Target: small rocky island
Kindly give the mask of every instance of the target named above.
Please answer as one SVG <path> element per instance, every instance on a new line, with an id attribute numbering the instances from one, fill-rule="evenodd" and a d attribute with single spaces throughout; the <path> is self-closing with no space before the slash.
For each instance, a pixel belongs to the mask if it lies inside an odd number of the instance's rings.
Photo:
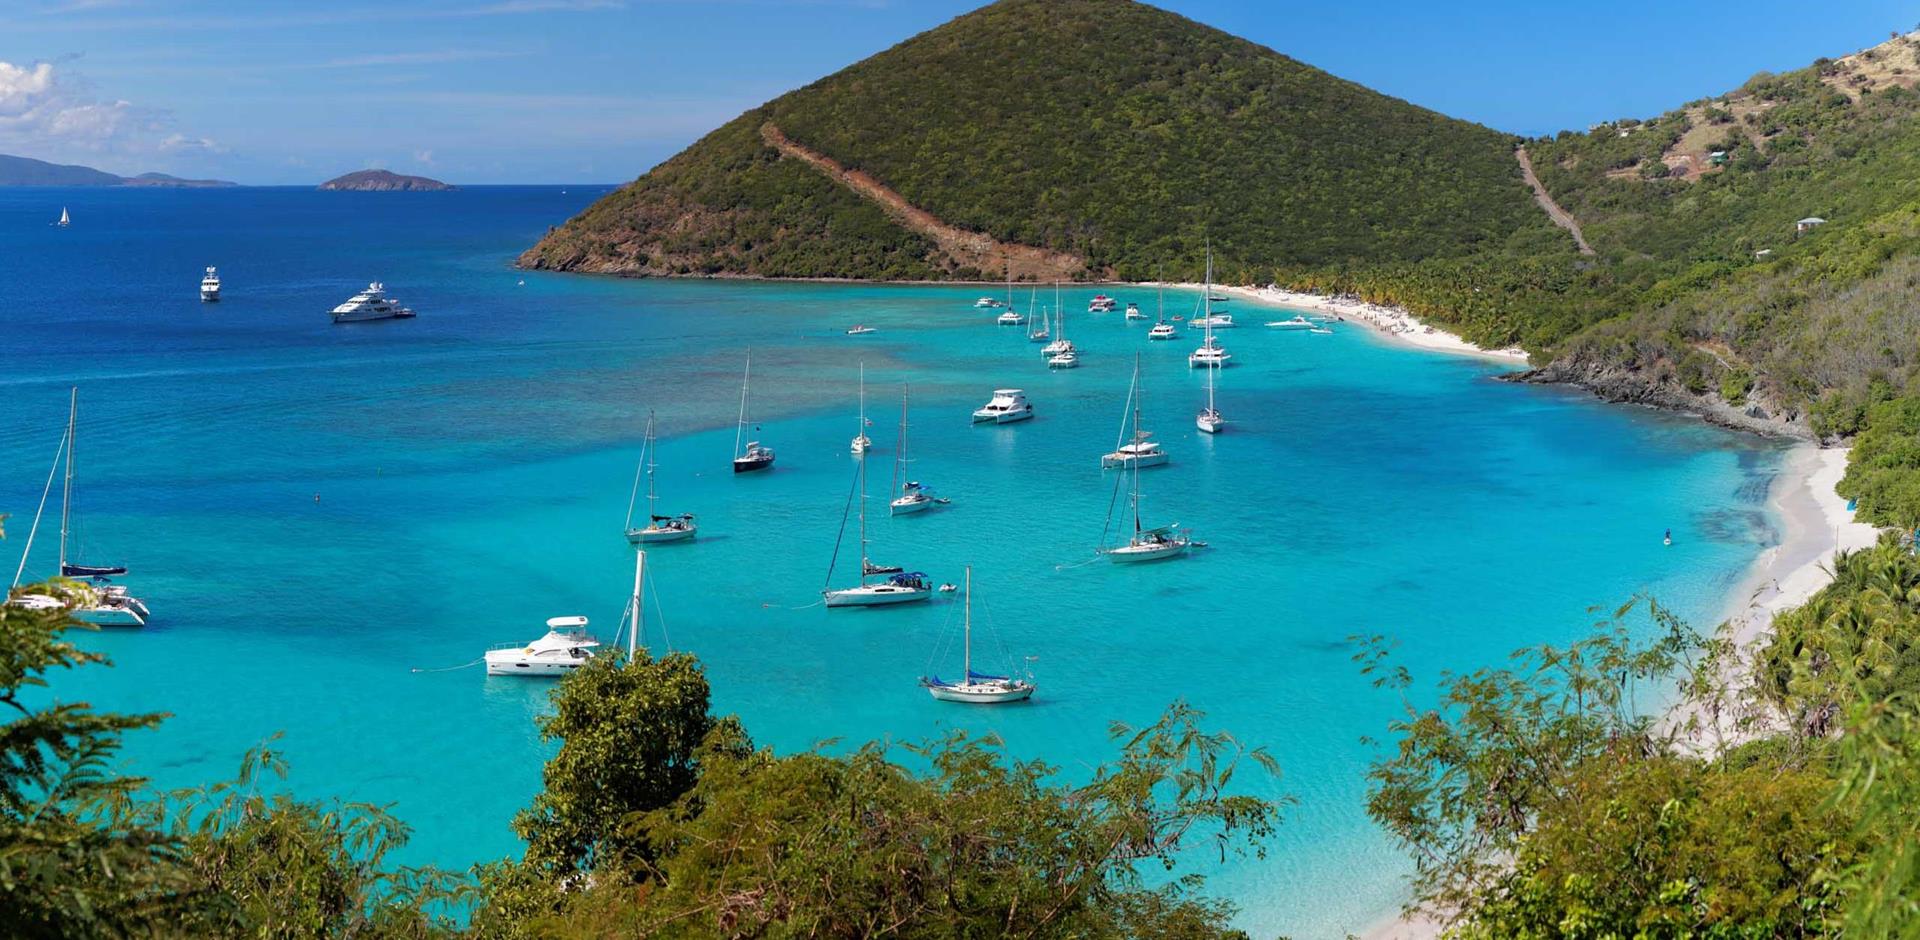
<path id="1" fill-rule="evenodd" d="M 452 185 L 426 177 L 398 174 L 382 169 L 370 169 L 349 173 L 323 183 L 317 188 L 327 191 L 449 191 L 457 188 Z"/>

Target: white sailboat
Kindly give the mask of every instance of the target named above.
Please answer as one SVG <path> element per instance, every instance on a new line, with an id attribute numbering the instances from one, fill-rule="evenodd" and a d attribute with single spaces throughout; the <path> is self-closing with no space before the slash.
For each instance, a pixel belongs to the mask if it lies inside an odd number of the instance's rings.
<path id="1" fill-rule="evenodd" d="M 1102 547 L 1099 552 L 1115 563 L 1132 563 L 1170 559 L 1184 554 L 1196 544 L 1187 532 L 1178 528 L 1177 524 L 1152 527 L 1144 526 L 1141 516 L 1141 485 L 1140 464 L 1136 462 L 1122 477 L 1130 483 L 1128 505 L 1133 525 L 1132 533 L 1126 542 L 1112 547 Z M 1137 413 L 1133 423 L 1136 437 L 1139 431 Z M 1112 517 L 1110 509 L 1107 528 L 1110 533 L 1112 525 Z"/>
<path id="2" fill-rule="evenodd" d="M 1047 309 L 1042 306 L 1042 322 L 1040 326 L 1029 333 L 1029 340 L 1033 342 L 1047 342 L 1050 337 L 1050 321 Z"/>
<path id="3" fill-rule="evenodd" d="M 742 392 L 732 467 L 734 474 L 764 470 L 772 466 L 775 460 L 775 452 L 758 441 L 745 440 L 750 418 L 750 376 L 751 360 L 749 351 L 743 376 Z"/>
<path id="4" fill-rule="evenodd" d="M 850 444 L 850 452 L 856 456 L 864 456 L 873 446 L 871 438 L 866 434 L 866 429 L 872 425 L 865 414 L 864 369 L 864 361 L 860 365 L 858 429 Z"/>
<path id="5" fill-rule="evenodd" d="M 904 386 L 898 441 L 898 449 L 891 491 L 898 494 L 889 502 L 890 515 L 899 515 L 919 512 L 941 505 L 950 504 L 949 499 L 935 495 L 931 488 L 920 482 L 908 478 L 908 406 L 910 390 Z"/>
<path id="6" fill-rule="evenodd" d="M 64 464 L 62 515 L 59 542 L 58 573 L 60 578 L 73 580 L 72 588 L 56 587 L 57 594 L 24 595 L 9 602 L 22 607 L 41 609 L 69 607 L 75 619 L 101 626 L 143 627 L 152 615 L 147 606 L 124 587 L 111 581 L 112 577 L 126 574 L 127 567 L 119 565 L 90 565 L 69 561 L 69 547 L 78 540 L 74 517 L 74 451 L 77 438 L 77 388 L 70 390 L 69 420 L 23 552 L 13 583 L 17 587 L 25 569 L 52 484 L 53 474 Z"/>
<path id="7" fill-rule="evenodd" d="M 833 572 L 841 546 L 838 540 L 827 574 L 827 585 L 821 593 L 827 608 L 889 605 L 924 600 L 932 597 L 933 585 L 925 574 L 918 572 L 906 572 L 900 567 L 873 564 L 869 555 L 870 542 L 866 522 L 866 461 L 860 460 L 856 469 L 857 478 L 860 557 L 861 570 L 858 585 L 837 590 L 831 587 Z"/>
<path id="8" fill-rule="evenodd" d="M 71 223 L 67 207 L 63 206 L 59 219 L 55 224 L 59 227 L 69 227 Z"/>
<path id="9" fill-rule="evenodd" d="M 1072 367 L 1078 364 L 1077 357 L 1070 355 L 1077 352 L 1073 343 L 1067 338 L 1065 324 L 1066 319 L 1065 308 L 1060 304 L 1059 285 L 1055 282 L 1055 321 L 1053 325 L 1056 333 L 1055 339 L 1041 349 L 1042 356 L 1047 358 L 1050 366 L 1054 366 L 1056 358 L 1067 355 L 1070 361 L 1062 367 Z"/>
<path id="10" fill-rule="evenodd" d="M 1037 688 L 1030 677 L 1024 679 L 978 673 L 972 669 L 971 646 L 971 565 L 966 569 L 963 623 L 963 664 L 962 679 L 957 682 L 944 681 L 936 675 L 922 677 L 920 682 L 935 700 L 975 704 L 993 704 L 1029 700 Z"/>
<path id="11" fill-rule="evenodd" d="M 1166 321 L 1164 310 L 1164 282 L 1159 287 L 1157 293 L 1157 304 L 1156 323 L 1150 330 L 1148 336 L 1149 340 L 1170 340 L 1175 338 L 1177 334 L 1174 327 Z"/>
<path id="12" fill-rule="evenodd" d="M 635 545 L 682 541 L 694 538 L 698 529 L 694 514 L 663 515 L 657 512 L 657 496 L 655 480 L 657 451 L 654 414 L 650 409 L 640 462 L 637 466 L 634 484 L 630 499 L 624 531 L 628 542 Z M 633 524 L 633 516 L 640 479 L 643 472 L 647 486 L 648 513 L 646 525 L 636 528 Z"/>
<path id="13" fill-rule="evenodd" d="M 1196 417 L 1196 427 L 1206 433 L 1218 433 L 1223 430 L 1227 423 L 1217 406 L 1215 381 L 1218 368 L 1208 368 L 1206 381 L 1207 393 L 1206 405 Z M 1205 295 L 1211 296 L 1211 255 L 1209 246 L 1206 278 Z M 1213 347 L 1210 326 L 1206 338 L 1208 347 Z M 1210 315 L 1206 318 L 1210 321 L 1214 318 Z"/>

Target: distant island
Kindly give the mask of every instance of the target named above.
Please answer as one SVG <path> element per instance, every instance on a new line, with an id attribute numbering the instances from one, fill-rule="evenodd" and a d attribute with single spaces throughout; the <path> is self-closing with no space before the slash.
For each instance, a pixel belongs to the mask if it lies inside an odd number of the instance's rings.
<path id="1" fill-rule="evenodd" d="M 38 186 L 61 187 L 84 186 L 130 186 L 176 188 L 225 188 L 239 185 L 230 181 L 184 179 L 166 174 L 149 172 L 133 177 L 123 177 L 86 166 L 56 164 L 32 158 L 0 154 L 0 186 Z"/>
<path id="2" fill-rule="evenodd" d="M 321 184 L 318 188 L 324 191 L 450 191 L 457 187 L 427 177 L 398 174 L 382 169 L 368 169 L 345 174 Z"/>

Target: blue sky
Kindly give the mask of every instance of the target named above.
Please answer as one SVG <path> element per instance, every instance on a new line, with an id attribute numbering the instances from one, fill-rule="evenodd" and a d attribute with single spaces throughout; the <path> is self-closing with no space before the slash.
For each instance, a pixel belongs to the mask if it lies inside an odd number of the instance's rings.
<path id="1" fill-rule="evenodd" d="M 375 165 L 467 183 L 613 181 L 631 178 L 739 112 L 978 6 L 966 0 L 421 0 L 218 3 L 189 0 L 0 0 L 0 151 L 127 172 L 154 170 L 259 183 L 309 184 L 352 169 Z M 1920 1 L 1588 4 L 1566 0 L 1265 0 L 1164 0 L 1163 6 L 1400 98 L 1516 133 L 1545 133 L 1622 116 L 1642 116 L 1736 86 L 1755 71 L 1788 69 L 1870 45 L 1920 22 Z"/>

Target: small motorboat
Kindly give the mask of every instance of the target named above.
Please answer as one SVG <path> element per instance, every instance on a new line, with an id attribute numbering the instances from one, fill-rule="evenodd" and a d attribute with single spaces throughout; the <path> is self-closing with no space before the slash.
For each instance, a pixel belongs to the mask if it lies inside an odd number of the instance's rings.
<path id="1" fill-rule="evenodd" d="M 1272 329 L 1289 330 L 1314 330 L 1317 324 L 1303 316 L 1296 315 L 1290 319 L 1266 322 L 1265 326 Z"/>
<path id="2" fill-rule="evenodd" d="M 1021 389 L 996 389 L 992 398 L 987 404 L 973 412 L 973 423 L 987 423 L 1006 424 L 1034 418 L 1034 410 Z"/>
<path id="3" fill-rule="evenodd" d="M 973 306 L 978 309 L 992 309 L 1002 306 L 1002 302 L 996 298 L 984 296 L 976 300 Z"/>
<path id="4" fill-rule="evenodd" d="M 1125 311 L 1125 319 L 1131 320 L 1140 319 L 1146 319 L 1147 315 L 1142 312 L 1136 303 L 1129 302 L 1126 306 Z"/>
<path id="5" fill-rule="evenodd" d="M 542 637 L 528 644 L 497 647 L 486 651 L 484 658 L 488 675 L 515 675 L 533 677 L 555 677 L 562 676 L 584 665 L 595 653 L 601 644 L 586 631 L 588 619 L 582 616 L 564 616 L 550 619 L 546 622 L 549 631 Z"/>
<path id="6" fill-rule="evenodd" d="M 1196 317 L 1188 321 L 1187 325 L 1189 329 L 1225 329 L 1234 327 L 1234 322 L 1231 314 L 1212 314 L 1206 316 Z"/>
<path id="7" fill-rule="evenodd" d="M 857 325 L 845 331 L 847 335 L 852 336 L 867 335 L 877 332 L 877 329 L 866 325 Z"/>

